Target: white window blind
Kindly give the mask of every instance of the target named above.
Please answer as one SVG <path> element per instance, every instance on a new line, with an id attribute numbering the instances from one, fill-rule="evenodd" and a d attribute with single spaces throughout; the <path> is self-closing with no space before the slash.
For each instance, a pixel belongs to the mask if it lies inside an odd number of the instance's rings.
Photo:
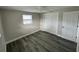
<path id="1" fill-rule="evenodd" d="M 22 15 L 23 19 L 23 24 L 32 24 L 32 15 Z"/>

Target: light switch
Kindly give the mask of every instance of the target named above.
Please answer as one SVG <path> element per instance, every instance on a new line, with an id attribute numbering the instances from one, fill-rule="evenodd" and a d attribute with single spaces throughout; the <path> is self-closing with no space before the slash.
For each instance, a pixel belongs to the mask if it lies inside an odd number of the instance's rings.
<path id="1" fill-rule="evenodd" d="M 0 34 L 0 39 L 1 37 L 1 32 Z"/>

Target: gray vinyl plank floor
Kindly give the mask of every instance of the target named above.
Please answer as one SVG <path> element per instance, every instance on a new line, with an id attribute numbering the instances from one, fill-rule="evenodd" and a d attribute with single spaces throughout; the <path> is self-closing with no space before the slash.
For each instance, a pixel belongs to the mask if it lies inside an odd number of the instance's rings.
<path id="1" fill-rule="evenodd" d="M 76 52 L 76 49 L 77 43 L 64 39 L 53 34 L 48 33 L 48 32 L 43 31 L 39 31 L 35 33 L 28 36 L 26 36 L 11 43 L 7 44 L 7 52 Z"/>

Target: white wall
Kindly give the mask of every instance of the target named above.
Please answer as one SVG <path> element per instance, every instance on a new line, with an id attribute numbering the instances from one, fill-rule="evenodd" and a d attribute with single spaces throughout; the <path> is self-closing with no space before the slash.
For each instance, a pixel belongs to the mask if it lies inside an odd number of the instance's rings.
<path id="1" fill-rule="evenodd" d="M 40 29 L 40 25 L 39 14 L 26 12 L 14 11 L 10 11 L 6 10 L 8 11 L 3 11 L 2 14 L 3 17 L 2 18 L 3 26 L 5 34 L 6 40 L 7 41 L 9 41 L 21 36 L 25 34 L 27 34 L 31 33 Z M 32 14 L 33 16 L 33 24 L 28 25 L 24 25 L 23 22 L 22 18 L 22 14 Z"/>
<path id="2" fill-rule="evenodd" d="M 5 52 L 6 50 L 6 48 L 4 36 L 2 26 L 1 16 L 1 12 L 0 14 L 0 36 L 1 34 L 0 39 L 0 52 Z"/>
<path id="3" fill-rule="evenodd" d="M 63 16 L 63 12 L 58 12 L 58 26 L 57 35 L 62 36 L 62 26 Z"/>
<path id="4" fill-rule="evenodd" d="M 53 12 L 51 13 L 46 13 L 42 15 L 41 20 L 41 25 L 40 26 L 41 30 L 49 32 L 55 34 L 57 34 L 58 26 L 58 13 L 57 12 Z"/>

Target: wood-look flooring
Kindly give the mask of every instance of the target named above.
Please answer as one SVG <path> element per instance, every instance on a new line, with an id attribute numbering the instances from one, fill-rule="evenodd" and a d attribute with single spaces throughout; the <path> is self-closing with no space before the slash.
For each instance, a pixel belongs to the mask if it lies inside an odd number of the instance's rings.
<path id="1" fill-rule="evenodd" d="M 75 52 L 76 50 L 76 46 L 77 44 L 73 42 L 67 40 L 57 36 L 49 33 L 47 32 L 41 31 L 39 31 L 35 33 L 28 36 L 22 38 L 18 40 L 11 43 L 7 44 L 7 52 Z"/>

